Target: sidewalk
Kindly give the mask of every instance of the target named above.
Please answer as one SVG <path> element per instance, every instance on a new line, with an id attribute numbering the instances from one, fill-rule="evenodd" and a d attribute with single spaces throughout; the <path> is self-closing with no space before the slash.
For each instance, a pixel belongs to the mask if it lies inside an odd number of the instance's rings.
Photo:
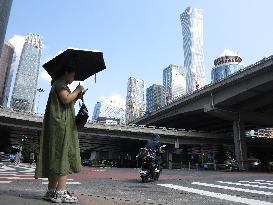
<path id="1" fill-rule="evenodd" d="M 42 200 L 41 197 L 42 197 L 44 193 L 35 191 L 27 191 L 23 190 L 19 192 L 10 190 L 11 191 L 0 191 L 0 199 L 1 205 L 44 205 L 55 204 L 50 202 Z M 75 193 L 76 194 L 74 195 L 79 197 L 79 201 L 76 205 L 126 205 L 141 204 L 141 202 L 128 200 L 129 199 L 123 199 L 119 198 L 109 197 L 94 195 L 86 195 Z"/>

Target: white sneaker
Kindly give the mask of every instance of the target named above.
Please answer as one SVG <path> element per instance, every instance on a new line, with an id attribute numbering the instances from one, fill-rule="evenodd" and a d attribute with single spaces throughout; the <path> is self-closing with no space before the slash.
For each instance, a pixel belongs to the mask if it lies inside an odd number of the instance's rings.
<path id="1" fill-rule="evenodd" d="M 72 195 L 72 194 L 67 191 L 56 191 L 54 197 L 52 198 L 51 199 L 52 202 L 57 203 L 76 203 L 78 202 L 78 198 L 73 196 Z"/>
<path id="2" fill-rule="evenodd" d="M 42 198 L 43 199 L 48 201 L 52 199 L 53 198 L 55 194 L 55 190 L 48 190 Z"/>

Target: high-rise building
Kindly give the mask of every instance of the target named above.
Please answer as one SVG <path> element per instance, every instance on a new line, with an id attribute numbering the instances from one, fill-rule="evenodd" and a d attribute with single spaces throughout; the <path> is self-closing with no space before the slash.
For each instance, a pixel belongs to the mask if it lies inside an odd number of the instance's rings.
<path id="1" fill-rule="evenodd" d="M 37 85 L 39 70 L 40 61 L 41 55 L 42 43 L 40 35 L 32 34 L 28 34 L 25 39 L 25 42 L 22 51 L 17 72 L 14 86 L 11 101 L 11 105 L 12 109 L 17 110 L 30 112 L 34 112 L 36 92 L 37 90 Z"/>
<path id="2" fill-rule="evenodd" d="M 164 88 L 162 85 L 158 85 L 154 84 L 153 85 L 148 88 L 147 87 L 146 94 L 146 112 L 151 113 L 161 108 L 161 107 L 165 106 L 165 95 Z"/>
<path id="3" fill-rule="evenodd" d="M 92 120 L 96 120 L 100 121 L 101 119 L 115 121 L 119 124 L 125 124 L 125 104 L 123 105 L 122 103 L 122 105 L 112 101 L 100 101 L 102 102 L 97 102 L 94 108 L 93 117 L 92 115 Z"/>
<path id="4" fill-rule="evenodd" d="M 21 54 L 23 46 L 25 41 L 25 37 L 24 36 L 14 35 L 8 42 L 12 44 L 10 45 L 13 45 L 15 50 L 14 55 L 14 59 L 11 66 L 10 73 L 8 77 L 7 85 L 6 94 L 8 94 L 7 98 L 4 99 L 3 104 L 4 107 L 10 107 L 10 103 L 15 80 L 16 74 L 19 64 Z"/>
<path id="5" fill-rule="evenodd" d="M 11 7 L 12 5 L 12 1 L 14 0 L 0 0 L 0 55 L 1 57 L 1 52 L 3 47 L 6 31 L 10 14 Z"/>
<path id="6" fill-rule="evenodd" d="M 186 72 L 184 68 L 181 66 L 172 64 L 163 70 L 163 84 L 165 93 L 166 101 L 164 101 L 168 104 L 186 94 Z"/>
<path id="7" fill-rule="evenodd" d="M 3 47 L 1 56 L 0 61 L 0 74 L 1 72 L 0 79 L 0 105 L 5 106 L 6 106 L 6 102 L 8 101 L 10 87 L 9 78 L 10 73 L 11 65 L 15 60 L 14 55 L 15 57 L 15 52 L 14 54 L 15 49 L 14 48 L 10 43 L 6 42 L 5 42 Z"/>
<path id="8" fill-rule="evenodd" d="M 242 58 L 237 54 L 228 49 L 225 49 L 222 54 L 217 57 L 214 61 L 215 68 L 212 68 L 211 75 L 212 82 L 216 82 L 224 78 L 225 78 L 231 74 L 244 68 L 243 64 L 240 62 L 242 62 Z"/>
<path id="9" fill-rule="evenodd" d="M 195 8 L 188 7 L 180 16 L 181 21 L 183 38 L 184 60 L 184 66 L 186 70 L 187 88 L 187 93 L 197 90 L 205 85 L 205 69 L 204 64 L 203 41 L 203 10 Z"/>
<path id="10" fill-rule="evenodd" d="M 145 104 L 144 85 L 144 81 L 140 79 L 134 77 L 130 77 L 128 80 L 127 88 L 126 107 L 126 123 L 128 123 L 136 119 L 140 118 L 144 115 L 145 109 Z"/>

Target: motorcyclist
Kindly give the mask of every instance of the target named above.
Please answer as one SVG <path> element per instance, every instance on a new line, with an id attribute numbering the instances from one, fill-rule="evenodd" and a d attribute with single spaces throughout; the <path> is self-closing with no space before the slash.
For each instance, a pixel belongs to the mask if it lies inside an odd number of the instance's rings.
<path id="1" fill-rule="evenodd" d="M 153 133 L 150 137 L 151 138 L 147 141 L 146 148 L 149 149 L 150 149 L 156 153 L 155 157 L 154 162 L 156 169 L 155 167 L 155 171 L 160 171 L 161 156 L 160 154 L 165 152 L 162 149 L 161 151 L 161 146 L 159 142 L 160 136 L 157 134 Z"/>

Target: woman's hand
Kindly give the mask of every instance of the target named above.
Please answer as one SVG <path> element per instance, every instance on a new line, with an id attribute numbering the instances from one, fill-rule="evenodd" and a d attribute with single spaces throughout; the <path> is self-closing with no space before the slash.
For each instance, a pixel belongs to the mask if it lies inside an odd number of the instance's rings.
<path id="1" fill-rule="evenodd" d="M 84 88 L 81 84 L 80 86 L 80 82 L 79 84 L 76 88 L 75 90 L 79 92 L 77 93 L 81 93 L 84 89 Z"/>

